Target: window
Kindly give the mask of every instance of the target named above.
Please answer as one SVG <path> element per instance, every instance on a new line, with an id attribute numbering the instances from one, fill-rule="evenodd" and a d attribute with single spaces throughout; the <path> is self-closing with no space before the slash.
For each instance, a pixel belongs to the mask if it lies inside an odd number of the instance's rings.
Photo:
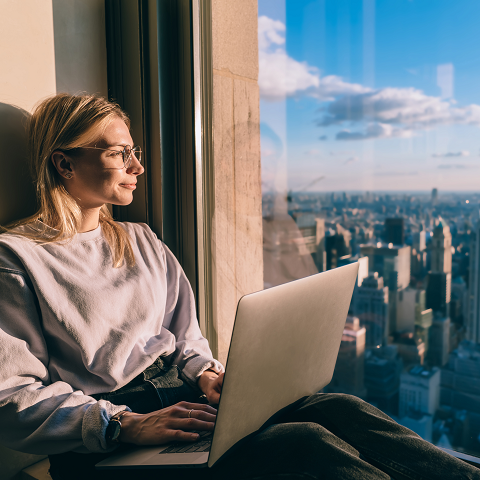
<path id="1" fill-rule="evenodd" d="M 480 14 L 480 4 L 467 0 L 434 2 L 355 0 L 258 0 L 258 20 L 264 288 L 357 261 L 361 266 L 333 378 L 326 391 L 350 393 L 364 398 L 437 445 L 480 456 L 480 317 L 479 240 L 480 172 L 478 139 L 480 120 L 480 41 L 476 20 Z"/>

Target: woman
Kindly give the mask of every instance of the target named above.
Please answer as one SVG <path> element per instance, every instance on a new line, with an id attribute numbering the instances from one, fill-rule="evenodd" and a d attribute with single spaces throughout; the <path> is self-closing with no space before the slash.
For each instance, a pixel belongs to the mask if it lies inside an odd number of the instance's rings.
<path id="1" fill-rule="evenodd" d="M 128 205 L 132 200 L 138 176 L 142 174 L 141 153 L 130 136 L 128 119 L 118 106 L 98 97 L 58 95 L 43 101 L 34 112 L 28 127 L 31 157 L 40 204 L 39 212 L 0 236 L 0 441 L 15 450 L 49 455 L 53 480 L 80 478 L 131 478 L 131 473 L 96 474 L 93 465 L 121 444 L 162 444 L 173 440 L 193 442 L 199 438 L 194 431 L 213 430 L 216 411 L 211 405 L 219 402 L 224 367 L 214 359 L 196 321 L 193 294 L 185 276 L 174 256 L 146 225 L 114 222 L 105 204 Z M 233 453 L 210 470 L 195 471 L 182 469 L 151 472 L 152 478 L 379 478 L 446 478 L 480 478 L 477 470 L 435 448 L 369 405 L 348 395 L 316 395 Z"/>

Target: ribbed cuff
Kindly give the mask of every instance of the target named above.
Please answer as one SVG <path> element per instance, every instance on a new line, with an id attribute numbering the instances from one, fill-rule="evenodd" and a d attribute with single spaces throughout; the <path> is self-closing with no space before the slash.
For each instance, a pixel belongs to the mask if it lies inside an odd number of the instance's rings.
<path id="1" fill-rule="evenodd" d="M 88 408 L 85 413 L 82 424 L 82 437 L 84 445 L 90 452 L 103 453 L 113 451 L 117 446 L 108 445 L 105 436 L 107 426 L 111 417 L 117 413 L 126 410 L 131 411 L 131 409 L 125 405 L 115 405 L 105 400 L 99 400 Z"/>
<path id="2" fill-rule="evenodd" d="M 186 381 L 193 386 L 198 388 L 197 382 L 199 377 L 201 376 L 203 372 L 209 369 L 213 370 L 217 373 L 221 373 L 225 370 L 221 363 L 214 359 L 200 356 L 193 357 L 189 359 L 182 371 L 182 374 Z"/>

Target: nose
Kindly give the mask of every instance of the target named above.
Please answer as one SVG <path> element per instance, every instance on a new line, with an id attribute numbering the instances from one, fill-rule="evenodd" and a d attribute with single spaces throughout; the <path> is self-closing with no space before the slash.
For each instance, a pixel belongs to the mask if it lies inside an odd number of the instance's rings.
<path id="1" fill-rule="evenodd" d="M 135 175 L 139 175 L 143 174 L 145 170 L 143 166 L 139 161 L 133 152 L 132 153 L 131 162 L 129 167 L 126 169 L 126 173 L 127 173 Z"/>

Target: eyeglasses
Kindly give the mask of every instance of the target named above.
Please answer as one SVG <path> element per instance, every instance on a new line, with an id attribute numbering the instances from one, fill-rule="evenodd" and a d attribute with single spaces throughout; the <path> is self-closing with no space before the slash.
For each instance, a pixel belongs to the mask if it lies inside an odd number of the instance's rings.
<path id="1" fill-rule="evenodd" d="M 79 148 L 92 149 L 97 149 L 106 151 L 110 151 L 116 153 L 113 155 L 115 158 L 121 154 L 123 158 L 123 162 L 124 168 L 128 169 L 131 165 L 132 161 L 132 157 L 135 156 L 140 164 L 142 164 L 142 149 L 138 146 L 131 147 L 130 145 L 125 145 L 124 149 L 122 150 L 107 149 L 96 147 L 81 147 Z"/>

